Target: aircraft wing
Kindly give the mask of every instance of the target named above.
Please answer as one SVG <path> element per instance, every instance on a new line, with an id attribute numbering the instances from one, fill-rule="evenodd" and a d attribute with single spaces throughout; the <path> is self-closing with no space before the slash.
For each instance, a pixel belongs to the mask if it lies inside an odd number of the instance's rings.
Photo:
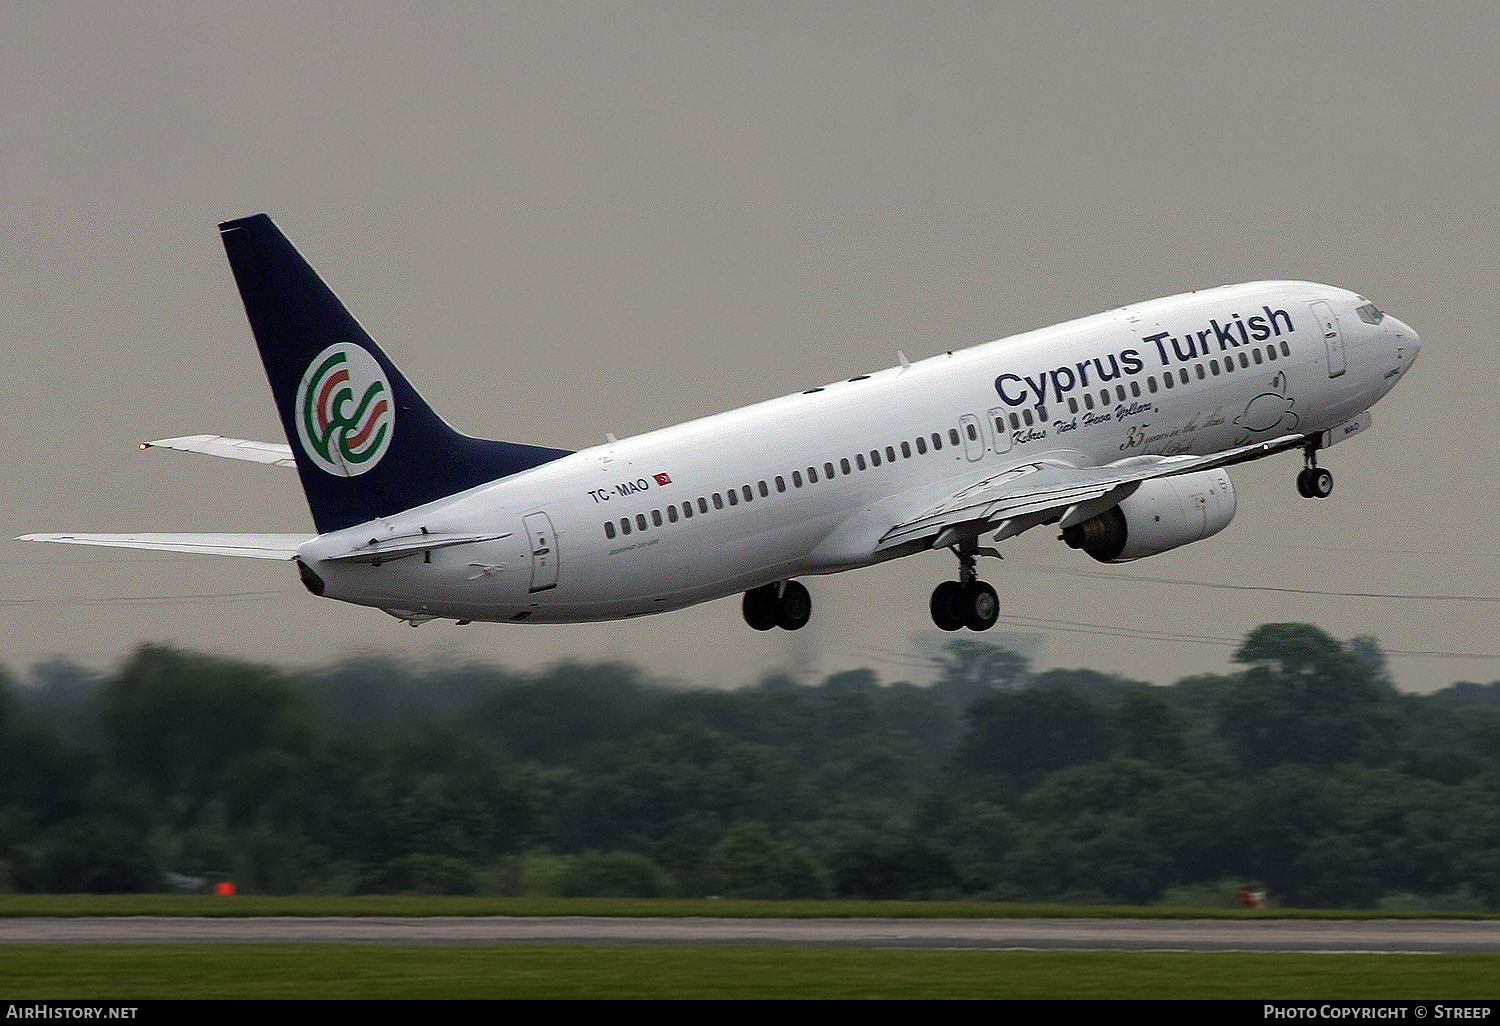
<path id="1" fill-rule="evenodd" d="M 1125 499 L 1146 480 L 1199 472 L 1256 459 L 1306 444 L 1302 435 L 1290 435 L 1205 456 L 1132 457 L 1105 467 L 1076 467 L 1057 460 L 1044 459 L 1022 464 L 982 478 L 888 529 L 875 546 L 877 552 L 926 538 L 934 549 L 947 546 L 960 538 L 997 530 L 997 540 L 1012 536 L 1039 524 L 1058 520 L 1064 528 L 1093 517 Z"/>
<path id="2" fill-rule="evenodd" d="M 290 467 L 296 466 L 290 445 L 229 438 L 208 434 L 202 434 L 164 439 L 140 443 L 142 448 L 165 448 Z"/>
<path id="3" fill-rule="evenodd" d="M 171 551 L 178 552 L 289 560 L 296 556 L 299 545 L 317 536 L 308 534 L 74 534 L 48 533 L 22 536 L 16 540 L 37 541 Z"/>

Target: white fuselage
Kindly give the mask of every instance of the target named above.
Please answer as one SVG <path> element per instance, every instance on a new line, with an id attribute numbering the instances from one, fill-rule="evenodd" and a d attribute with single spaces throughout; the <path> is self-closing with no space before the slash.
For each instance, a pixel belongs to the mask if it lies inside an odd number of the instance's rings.
<path id="1" fill-rule="evenodd" d="M 987 474 L 1043 458 L 1078 467 L 1102 467 L 1140 456 L 1207 455 L 1276 436 L 1317 434 L 1353 419 L 1393 387 L 1416 355 L 1417 336 L 1392 316 L 1371 324 L 1358 313 L 1365 300 L 1345 290 L 1304 282 L 1264 282 L 1213 289 L 1132 306 L 859 377 L 587 450 L 414 510 L 310 540 L 298 557 L 321 578 L 330 597 L 416 616 L 547 622 L 603 620 L 667 610 L 796 577 L 869 565 L 913 550 L 876 548 L 891 527 Z M 325 558 L 373 540 L 411 536 L 422 532 L 502 536 L 374 563 L 332 562 Z"/>

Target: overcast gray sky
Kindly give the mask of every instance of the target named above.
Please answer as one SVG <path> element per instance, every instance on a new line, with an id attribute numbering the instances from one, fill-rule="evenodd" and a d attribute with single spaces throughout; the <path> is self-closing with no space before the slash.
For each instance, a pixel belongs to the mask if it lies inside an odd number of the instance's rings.
<path id="1" fill-rule="evenodd" d="M 1338 637 L 1376 634 L 1406 689 L 1500 678 L 1494 441 L 1500 139 L 1499 8 L 1492 3 L 260 3 L 6 4 L 0 15 L 0 342 L 6 449 L 0 464 L 0 540 L 35 531 L 303 531 L 311 524 L 293 472 L 135 447 L 143 439 L 200 432 L 283 440 L 214 224 L 250 212 L 269 211 L 441 413 L 471 434 L 579 448 L 853 374 L 1158 295 L 1256 278 L 1313 278 L 1361 291 L 1423 335 L 1417 367 L 1376 410 L 1374 429 L 1325 455 L 1338 487 L 1325 503 L 1295 495 L 1295 454 L 1234 470 L 1240 514 L 1218 538 L 1137 563 L 1106 568 L 1035 530 L 983 568 L 1002 596 L 1001 629 L 1035 635 L 1037 665 L 1103 668 L 1165 683 L 1191 672 L 1222 671 L 1243 633 L 1262 622 L 1312 621 Z M 800 635 L 746 630 L 735 598 L 652 618 L 602 626 L 402 625 L 376 611 L 311 598 L 284 563 L 0 542 L 0 663 L 17 673 L 54 654 L 108 667 L 146 639 L 301 666 L 360 650 L 531 666 L 566 657 L 631 659 L 660 674 L 731 686 L 778 667 L 809 675 L 868 664 L 886 679 L 925 679 L 929 589 L 954 570 L 946 552 L 811 582 L 814 620 Z"/>

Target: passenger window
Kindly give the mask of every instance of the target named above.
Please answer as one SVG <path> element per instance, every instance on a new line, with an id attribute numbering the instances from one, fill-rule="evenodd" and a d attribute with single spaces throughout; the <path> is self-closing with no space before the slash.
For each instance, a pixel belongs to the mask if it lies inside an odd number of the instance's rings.
<path id="1" fill-rule="evenodd" d="M 1084 396 L 1084 404 L 1087 410 L 1091 411 L 1095 409 L 1095 402 L 1092 394 L 1086 393 Z"/>
<path id="2" fill-rule="evenodd" d="M 916 440 L 916 450 L 918 454 L 925 454 L 927 450 L 926 444 L 924 439 L 919 436 Z"/>
<path id="3" fill-rule="evenodd" d="M 1047 413 L 1045 405 L 1039 404 L 1036 409 L 1039 422 L 1044 422 L 1047 418 Z"/>
<path id="4" fill-rule="evenodd" d="M 1153 375 L 1148 377 L 1147 382 L 1147 390 L 1151 393 L 1156 393 L 1158 389 L 1156 378 Z"/>
<path id="5" fill-rule="evenodd" d="M 956 428 L 949 428 L 948 432 L 950 443 L 955 446 L 959 445 L 961 441 L 959 433 Z"/>
<path id="6" fill-rule="evenodd" d="M 974 424 L 968 422 L 965 426 L 967 436 L 970 441 L 977 441 L 978 437 L 977 429 Z"/>
<path id="7" fill-rule="evenodd" d="M 1009 415 L 1009 421 L 1011 430 L 1018 430 L 1020 426 L 1020 420 L 1019 415 L 1013 411 Z"/>
<path id="8" fill-rule="evenodd" d="M 1261 351 L 1255 348 L 1252 352 L 1254 363 L 1258 365 L 1264 363 Z"/>
<path id="9" fill-rule="evenodd" d="M 881 455 L 879 450 L 872 450 L 870 453 L 870 459 L 873 466 L 878 468 L 881 464 Z"/>
<path id="10" fill-rule="evenodd" d="M 652 521 L 655 526 L 660 527 L 663 523 L 662 515 L 660 510 L 652 510 Z"/>
<path id="11" fill-rule="evenodd" d="M 1205 379 L 1206 373 L 1204 366 L 1200 362 L 1195 368 L 1196 374 L 1199 380 Z"/>
<path id="12" fill-rule="evenodd" d="M 1289 343 L 1284 340 L 1279 343 L 1281 350 L 1283 356 L 1290 356 Z"/>
<path id="13" fill-rule="evenodd" d="M 794 488 L 802 488 L 803 483 L 800 471 L 794 471 L 792 474 L 792 480 Z"/>
<path id="14" fill-rule="evenodd" d="M 1187 368 L 1181 368 L 1179 372 L 1180 380 L 1182 384 L 1188 384 L 1190 380 Z"/>
<path id="15" fill-rule="evenodd" d="M 846 458 L 842 458 L 840 461 L 840 468 L 843 474 L 847 477 L 851 472 L 851 466 L 850 461 Z"/>
<path id="16" fill-rule="evenodd" d="M 835 475 L 834 465 L 830 462 L 826 462 L 824 465 L 825 477 L 831 480 Z"/>
<path id="17" fill-rule="evenodd" d="M 904 440 L 901 444 L 901 450 L 903 458 L 910 458 L 912 454 L 910 443 Z"/>
<path id="18" fill-rule="evenodd" d="M 616 536 L 616 530 L 613 522 L 605 522 L 604 526 L 605 534 L 608 539 L 614 539 Z"/>
<path id="19" fill-rule="evenodd" d="M 716 510 L 722 510 L 724 507 L 723 499 L 720 493 L 713 493 L 712 498 L 713 505 Z"/>
<path id="20" fill-rule="evenodd" d="M 784 476 L 779 475 L 775 477 L 775 482 L 778 493 L 783 493 L 787 490 Z"/>
<path id="21" fill-rule="evenodd" d="M 730 506 L 737 506 L 739 500 L 736 491 L 733 489 L 729 489 L 725 495 Z"/>
<path id="22" fill-rule="evenodd" d="M 667 517 L 668 521 L 674 524 L 678 522 L 678 516 L 677 507 L 675 505 L 667 507 Z"/>
<path id="23" fill-rule="evenodd" d="M 1141 388 L 1138 380 L 1132 380 L 1130 385 L 1131 389 L 1131 393 L 1133 397 L 1138 398 L 1141 396 Z"/>
<path id="24" fill-rule="evenodd" d="M 941 436 L 935 432 L 931 436 L 932 446 L 934 451 L 940 451 L 942 448 L 942 441 Z"/>
<path id="25" fill-rule="evenodd" d="M 887 446 L 885 450 L 886 456 L 888 461 L 894 463 L 896 459 L 895 451 L 893 447 Z"/>
<path id="26" fill-rule="evenodd" d="M 627 536 L 631 534 L 632 530 L 629 518 L 622 518 L 620 524 L 622 533 Z"/>
<path id="27" fill-rule="evenodd" d="M 1272 345 L 1268 345 L 1266 350 L 1268 358 L 1273 361 L 1277 359 L 1277 353 L 1275 347 Z"/>
<path id="28" fill-rule="evenodd" d="M 1027 408 L 1022 411 L 1022 417 L 1027 427 L 1033 426 L 1033 416 L 1031 408 Z"/>
<path id="29" fill-rule="evenodd" d="M 769 489 L 767 483 L 763 480 L 758 482 L 758 487 L 761 497 L 767 497 L 769 494 Z"/>
<path id="30" fill-rule="evenodd" d="M 856 454 L 855 463 L 857 469 L 863 471 L 867 469 L 866 461 L 863 454 Z"/>
<path id="31" fill-rule="evenodd" d="M 742 487 L 742 492 L 745 502 L 751 502 L 753 499 L 753 490 L 751 486 L 747 484 Z"/>
<path id="32" fill-rule="evenodd" d="M 1165 388 L 1170 389 L 1174 387 L 1174 378 L 1171 372 L 1169 371 L 1163 375 L 1163 384 Z"/>
<path id="33" fill-rule="evenodd" d="M 685 519 L 690 518 L 694 515 L 692 503 L 691 501 L 687 501 L 682 504 L 683 515 Z"/>
<path id="34" fill-rule="evenodd" d="M 636 516 L 636 522 L 639 529 L 643 531 L 647 530 L 647 521 L 644 513 L 638 513 Z"/>
<path id="35" fill-rule="evenodd" d="M 705 497 L 699 497 L 698 502 L 699 512 L 704 513 L 708 513 L 708 503 Z"/>
<path id="36" fill-rule="evenodd" d="M 1118 401 L 1122 402 L 1126 401 L 1127 395 L 1123 384 L 1116 385 L 1116 392 Z"/>
<path id="37" fill-rule="evenodd" d="M 817 469 L 813 467 L 808 467 L 807 472 L 808 484 L 817 483 L 818 479 Z"/>

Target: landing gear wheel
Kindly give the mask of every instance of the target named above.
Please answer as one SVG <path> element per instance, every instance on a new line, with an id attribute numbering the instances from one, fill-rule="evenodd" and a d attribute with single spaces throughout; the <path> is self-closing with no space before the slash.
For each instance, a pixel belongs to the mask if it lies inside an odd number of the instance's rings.
<path id="1" fill-rule="evenodd" d="M 777 607 L 776 620 L 777 625 L 788 631 L 798 630 L 805 626 L 810 618 L 811 600 L 807 589 L 797 581 L 788 581 L 783 584 Z"/>
<path id="2" fill-rule="evenodd" d="M 930 609 L 933 621 L 939 629 L 946 631 L 957 631 L 966 625 L 962 613 L 963 585 L 956 581 L 944 581 L 934 589 L 930 602 Z"/>
<path id="3" fill-rule="evenodd" d="M 767 631 L 777 626 L 778 620 L 779 604 L 774 585 L 767 585 L 747 591 L 744 595 L 742 605 L 743 615 L 748 625 L 758 631 Z"/>
<path id="4" fill-rule="evenodd" d="M 1333 490 L 1333 478 L 1331 472 L 1317 466 L 1317 455 L 1318 445 L 1315 437 L 1310 439 L 1304 447 L 1305 468 L 1297 476 L 1297 487 L 1300 495 L 1309 498 L 1327 498 Z"/>
<path id="5" fill-rule="evenodd" d="M 998 597 L 993 587 L 981 581 L 973 581 L 963 587 L 962 600 L 965 625 L 975 632 L 988 631 L 998 620 Z"/>
<path id="6" fill-rule="evenodd" d="M 788 581 L 766 585 L 747 591 L 743 596 L 742 611 L 747 624 L 757 631 L 767 631 L 777 627 L 793 631 L 801 629 L 809 621 L 811 609 L 811 599 L 806 587 L 795 581 Z"/>

